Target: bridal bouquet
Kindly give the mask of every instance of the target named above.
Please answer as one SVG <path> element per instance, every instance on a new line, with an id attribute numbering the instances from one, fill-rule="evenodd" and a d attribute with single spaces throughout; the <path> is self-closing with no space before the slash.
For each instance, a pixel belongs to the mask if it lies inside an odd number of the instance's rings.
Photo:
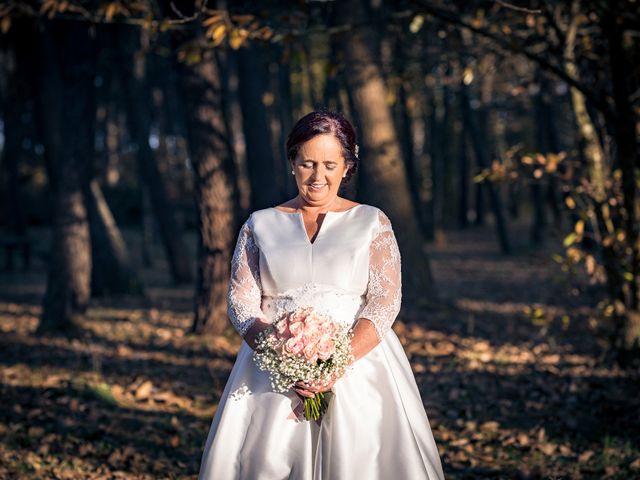
<path id="1" fill-rule="evenodd" d="M 287 392 L 299 379 L 311 385 L 321 385 L 336 377 L 341 376 L 352 362 L 350 343 L 351 333 L 348 327 L 340 324 L 332 318 L 318 314 L 310 307 L 302 307 L 285 314 L 268 329 L 261 333 L 257 341 L 257 348 L 254 353 L 254 359 L 261 370 L 269 372 L 272 388 L 277 392 Z M 311 398 L 304 398 L 304 417 L 308 420 L 319 420 L 326 410 L 329 403 L 324 392 L 318 392 Z"/>

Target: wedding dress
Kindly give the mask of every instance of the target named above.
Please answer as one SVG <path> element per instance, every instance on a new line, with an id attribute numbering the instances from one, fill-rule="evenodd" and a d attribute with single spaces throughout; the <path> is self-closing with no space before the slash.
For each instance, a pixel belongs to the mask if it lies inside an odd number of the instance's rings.
<path id="1" fill-rule="evenodd" d="M 258 317 L 271 321 L 300 306 L 309 306 L 351 326 L 359 317 L 371 320 L 381 341 L 336 382 L 328 409 L 320 422 L 299 420 L 294 412 L 301 401 L 294 392 L 273 393 L 267 372 L 259 370 L 253 361 L 251 348 L 243 342 L 212 422 L 202 457 L 199 480 L 331 480 L 444 479 L 437 449 L 408 359 L 391 326 L 401 306 L 400 255 L 390 221 L 382 211 L 370 205 L 360 204 L 346 211 L 327 213 L 313 243 L 308 238 L 301 213 L 289 213 L 273 208 L 254 211 L 241 228 L 231 263 L 231 276 L 228 294 L 228 313 L 233 324 L 242 336 Z"/>

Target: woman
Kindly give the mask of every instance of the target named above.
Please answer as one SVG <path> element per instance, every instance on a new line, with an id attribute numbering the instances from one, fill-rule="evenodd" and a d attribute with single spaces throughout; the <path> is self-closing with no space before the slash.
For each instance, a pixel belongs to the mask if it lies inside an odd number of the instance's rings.
<path id="1" fill-rule="evenodd" d="M 354 128 L 340 114 L 314 111 L 298 121 L 287 139 L 287 153 L 299 192 L 296 197 L 281 205 L 253 212 L 241 228 L 232 261 L 228 298 L 229 318 L 244 340 L 215 414 L 203 454 L 199 480 L 262 479 L 267 480 L 286 479 L 345 480 L 360 479 L 443 479 L 441 463 L 408 359 L 391 326 L 401 306 L 400 254 L 389 219 L 381 210 L 369 205 L 355 203 L 338 196 L 339 186 L 356 172 L 358 159 Z M 252 357 L 257 335 L 285 312 L 307 305 L 353 327 L 352 352 L 355 360 L 344 377 L 314 388 L 299 381 L 288 394 L 272 392 L 268 373 L 258 369 Z M 327 411 L 319 422 L 300 420 L 301 397 L 312 397 L 316 391 L 334 391 Z"/>

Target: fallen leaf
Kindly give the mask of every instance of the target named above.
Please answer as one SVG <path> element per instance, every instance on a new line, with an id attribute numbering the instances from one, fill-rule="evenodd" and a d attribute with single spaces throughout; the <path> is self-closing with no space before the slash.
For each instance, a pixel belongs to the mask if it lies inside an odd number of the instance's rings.
<path id="1" fill-rule="evenodd" d="M 538 446 L 538 447 L 545 455 L 550 456 L 554 454 L 556 450 L 556 445 L 555 445 L 551 443 L 543 443 L 539 445 Z"/>
<path id="2" fill-rule="evenodd" d="M 136 389 L 135 396 L 135 400 L 142 401 L 148 399 L 153 388 L 153 383 L 149 380 L 144 382 Z"/>
<path id="3" fill-rule="evenodd" d="M 578 460 L 581 463 L 585 463 L 589 461 L 594 455 L 594 453 L 592 450 L 588 450 L 579 455 Z"/>

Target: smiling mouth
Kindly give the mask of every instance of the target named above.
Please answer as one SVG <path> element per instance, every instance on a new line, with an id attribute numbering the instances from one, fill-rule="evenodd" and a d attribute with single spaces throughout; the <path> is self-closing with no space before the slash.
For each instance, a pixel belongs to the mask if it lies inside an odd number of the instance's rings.
<path id="1" fill-rule="evenodd" d="M 309 186 L 311 189 L 318 190 L 326 186 L 328 184 L 309 184 Z"/>

